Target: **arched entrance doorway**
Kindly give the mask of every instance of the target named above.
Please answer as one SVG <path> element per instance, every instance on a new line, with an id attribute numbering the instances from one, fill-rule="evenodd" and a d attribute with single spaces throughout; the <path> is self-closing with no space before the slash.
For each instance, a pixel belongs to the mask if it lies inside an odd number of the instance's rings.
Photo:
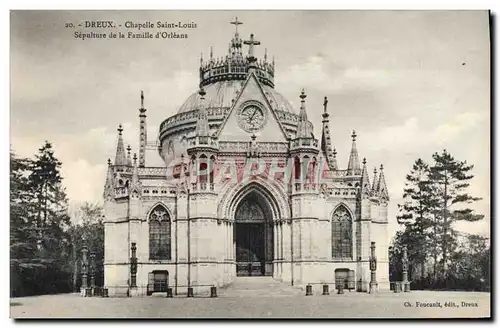
<path id="1" fill-rule="evenodd" d="M 236 207 L 235 216 L 234 239 L 236 250 L 236 270 L 237 276 L 272 276 L 273 272 L 273 221 L 273 214 L 269 203 L 261 194 L 255 191 L 250 191 L 241 200 Z"/>

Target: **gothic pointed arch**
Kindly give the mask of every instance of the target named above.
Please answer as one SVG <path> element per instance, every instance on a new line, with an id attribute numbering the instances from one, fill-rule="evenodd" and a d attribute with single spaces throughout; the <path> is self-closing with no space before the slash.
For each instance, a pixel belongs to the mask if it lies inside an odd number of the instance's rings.
<path id="1" fill-rule="evenodd" d="M 149 226 L 149 256 L 150 260 L 171 260 L 171 217 L 167 208 L 163 204 L 159 203 L 154 206 L 149 213 L 147 218 Z"/>
<path id="2" fill-rule="evenodd" d="M 273 219 L 276 220 L 290 217 L 289 207 L 286 193 L 276 181 L 268 180 L 258 176 L 256 176 L 252 179 L 235 184 L 227 184 L 220 192 L 221 197 L 218 200 L 218 215 L 221 217 L 230 219 L 234 217 L 234 213 L 239 202 L 244 196 L 251 192 L 257 192 L 265 199 L 270 206 L 272 213 Z"/>
<path id="3" fill-rule="evenodd" d="M 353 255 L 353 235 L 352 231 L 353 223 L 353 217 L 350 210 L 343 204 L 339 204 L 334 211 L 332 215 L 331 224 L 332 252 L 332 258 L 336 260 L 351 260 Z"/>

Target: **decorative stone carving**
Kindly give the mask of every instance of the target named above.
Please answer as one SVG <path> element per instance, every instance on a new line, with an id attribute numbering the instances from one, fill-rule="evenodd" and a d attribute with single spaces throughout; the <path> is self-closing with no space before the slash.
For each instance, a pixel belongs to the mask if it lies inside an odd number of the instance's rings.
<path id="1" fill-rule="evenodd" d="M 333 171 L 329 171 L 325 172 L 326 178 L 330 179 L 337 178 L 342 178 L 347 176 L 348 175 L 348 171 L 346 170 L 331 170 Z"/>
<path id="2" fill-rule="evenodd" d="M 377 288 L 378 284 L 376 278 L 377 263 L 377 259 L 375 253 L 375 242 L 371 242 L 371 248 L 370 246 L 371 251 L 370 262 L 370 267 L 371 275 L 370 282 L 369 287 L 370 285 L 369 293 L 372 294 L 377 292 Z"/>
<path id="3" fill-rule="evenodd" d="M 150 220 L 156 220 L 160 221 L 169 220 L 169 216 L 167 211 L 166 210 L 166 209 L 161 206 L 156 206 L 155 208 L 150 215 Z"/>
<path id="4" fill-rule="evenodd" d="M 238 208 L 236 212 L 235 217 L 238 222 L 261 222 L 265 221 L 265 217 L 261 207 L 257 203 L 245 200 L 238 206 Z"/>

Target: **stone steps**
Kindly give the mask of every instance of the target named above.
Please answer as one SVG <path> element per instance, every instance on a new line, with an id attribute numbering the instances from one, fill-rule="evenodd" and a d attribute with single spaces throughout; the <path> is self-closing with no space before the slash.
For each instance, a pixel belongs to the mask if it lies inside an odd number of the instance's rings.
<path id="1" fill-rule="evenodd" d="M 299 288 L 291 286 L 286 283 L 275 280 L 270 277 L 237 277 L 232 284 L 220 290 L 219 295 L 222 297 L 259 297 L 282 296 L 295 296 L 300 295 L 304 292 Z"/>

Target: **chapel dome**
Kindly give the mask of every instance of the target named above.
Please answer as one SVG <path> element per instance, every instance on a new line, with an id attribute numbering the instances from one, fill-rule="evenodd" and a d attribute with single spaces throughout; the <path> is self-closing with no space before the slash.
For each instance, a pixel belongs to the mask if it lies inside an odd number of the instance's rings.
<path id="1" fill-rule="evenodd" d="M 216 81 L 203 87 L 206 93 L 204 101 L 204 105 L 208 108 L 230 108 L 232 104 L 232 101 L 236 99 L 244 81 L 236 80 L 228 80 L 224 81 Z M 291 113 L 295 113 L 291 104 L 287 99 L 273 88 L 271 86 L 263 84 L 262 86 L 264 93 L 274 110 L 284 111 Z M 191 95 L 187 99 L 180 107 L 178 111 L 178 114 L 191 111 L 200 108 L 201 97 L 198 90 Z"/>
<path id="2" fill-rule="evenodd" d="M 258 81 L 259 91 L 244 91 L 248 92 L 263 92 L 267 102 L 283 128 L 286 135 L 292 139 L 296 134 L 299 118 L 291 103 L 281 94 L 274 89 L 275 67 L 274 58 L 268 60 L 267 49 L 260 60 L 256 56 L 254 47 L 260 44 L 251 33 L 245 41 L 240 37 L 237 27 L 243 23 L 235 19 L 231 24 L 235 25 L 236 30 L 229 44 L 228 50 L 223 56 L 215 57 L 211 47 L 208 59 L 200 58 L 199 70 L 199 82 L 198 89 L 189 96 L 180 107 L 175 115 L 168 117 L 160 124 L 158 138 L 159 143 L 158 150 L 162 158 L 168 163 L 182 154 L 186 154 L 187 140 L 195 134 L 200 108 L 205 108 L 210 132 L 213 136 L 224 123 L 234 102 L 238 97 L 250 75 L 253 74 Z M 203 89 L 203 101 L 200 93 Z M 256 93 L 256 98 L 261 98 Z"/>
<path id="3" fill-rule="evenodd" d="M 294 111 L 289 101 L 274 89 L 275 64 L 274 59 L 268 61 L 267 50 L 266 48 L 263 58 L 259 59 L 255 56 L 254 47 L 260 45 L 260 42 L 255 39 L 252 33 L 248 40 L 243 40 L 238 33 L 238 25 L 242 24 L 237 18 L 231 23 L 237 27 L 234 35 L 229 44 L 229 48 L 225 55 L 220 57 L 214 57 L 213 50 L 211 47 L 209 58 L 204 61 L 203 56 L 200 58 L 199 77 L 200 78 L 199 87 L 203 87 L 206 93 L 204 101 L 204 106 L 208 108 L 217 108 L 226 109 L 231 107 L 232 103 L 237 97 L 250 72 L 253 72 L 259 81 L 266 96 L 273 110 L 286 112 L 294 114 Z M 199 109 L 201 97 L 198 89 L 190 96 L 178 110 L 178 114 L 187 112 Z M 248 45 L 248 56 L 243 52 L 243 45 Z"/>

